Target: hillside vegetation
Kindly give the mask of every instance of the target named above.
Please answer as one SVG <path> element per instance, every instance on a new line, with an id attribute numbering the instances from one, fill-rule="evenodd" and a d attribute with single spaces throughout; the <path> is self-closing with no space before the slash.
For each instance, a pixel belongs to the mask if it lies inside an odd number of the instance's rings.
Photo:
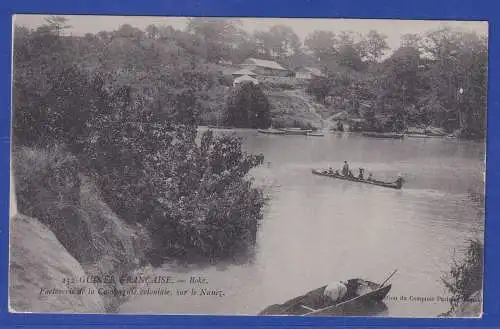
<path id="1" fill-rule="evenodd" d="M 351 117 L 365 119 L 364 130 L 384 131 L 391 130 L 403 131 L 412 127 L 435 127 L 468 139 L 484 138 L 485 131 L 487 98 L 487 36 L 445 28 L 420 35 L 412 34 L 403 36 L 400 47 L 382 61 L 381 56 L 387 45 L 385 37 L 374 32 L 365 39 L 357 40 L 353 37 L 317 34 L 335 46 L 324 49 L 321 44 L 315 44 L 313 49 L 327 76 L 314 79 L 307 87 L 307 91 L 332 110 L 331 114 L 340 111 L 347 111 Z M 371 41 L 377 41 L 371 52 L 371 59 L 363 59 L 369 52 L 362 47 Z"/>
<path id="2" fill-rule="evenodd" d="M 213 63 L 192 48 L 192 33 L 171 30 L 162 37 L 153 37 L 129 26 L 122 26 L 118 31 L 67 37 L 63 32 L 67 25 L 62 17 L 50 17 L 46 24 L 35 30 L 17 27 L 14 34 L 13 147 L 14 169 L 20 213 L 35 217 L 52 230 L 64 247 L 89 271 L 126 271 L 150 263 L 156 266 L 171 260 L 186 262 L 212 262 L 241 259 L 252 254 L 264 199 L 260 190 L 254 187 L 246 173 L 262 162 L 263 156 L 243 153 L 239 138 L 204 132 L 198 144 L 196 127 L 208 113 L 226 113 L 226 100 L 223 96 L 229 88 Z"/>

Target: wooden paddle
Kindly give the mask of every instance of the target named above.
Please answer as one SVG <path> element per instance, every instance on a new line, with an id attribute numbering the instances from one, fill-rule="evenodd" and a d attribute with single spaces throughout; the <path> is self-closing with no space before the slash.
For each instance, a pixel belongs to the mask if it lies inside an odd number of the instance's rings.
<path id="1" fill-rule="evenodd" d="M 310 312 L 302 315 L 300 316 L 304 316 L 315 315 L 323 313 L 326 311 L 330 311 L 331 312 L 336 309 L 339 309 L 343 306 L 354 301 L 356 301 L 364 297 L 366 295 L 361 295 L 354 298 L 344 301 L 340 303 L 324 307 Z"/>
<path id="2" fill-rule="evenodd" d="M 303 305 L 301 304 L 300 306 L 305 309 L 311 312 L 315 312 L 316 310 L 316 309 L 309 307 L 305 305 Z"/>
<path id="3" fill-rule="evenodd" d="M 384 286 L 389 280 L 398 270 L 396 268 L 391 274 L 379 287 L 380 288 Z"/>

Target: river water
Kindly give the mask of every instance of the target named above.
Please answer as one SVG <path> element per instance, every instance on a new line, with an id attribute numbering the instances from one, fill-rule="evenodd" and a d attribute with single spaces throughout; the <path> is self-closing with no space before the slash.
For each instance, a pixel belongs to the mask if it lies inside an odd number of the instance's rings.
<path id="1" fill-rule="evenodd" d="M 253 263 L 191 270 L 167 267 L 153 271 L 158 275 L 180 272 L 184 275 L 203 275 L 208 279 L 208 288 L 224 290 L 225 297 L 182 297 L 136 296 L 122 306 L 120 311 L 128 313 L 225 314 L 256 314 L 270 304 L 279 303 L 330 282 L 356 277 L 381 282 L 394 270 L 399 270 L 391 280 L 392 289 L 385 303 L 388 309 L 378 315 L 402 317 L 434 317 L 449 309 L 449 304 L 436 298 L 447 296 L 440 278 L 449 270 L 454 254 L 459 256 L 468 238 L 482 236 L 483 219 L 478 215 L 480 208 L 469 196 L 469 189 L 481 190 L 484 177 L 484 143 L 450 140 L 438 138 L 409 138 L 402 140 L 364 138 L 357 134 L 328 134 L 323 137 L 261 135 L 252 130 L 220 131 L 220 133 L 234 133 L 242 137 L 246 151 L 265 154 L 265 163 L 251 172 L 257 184 L 264 187 L 270 198 L 259 232 L 256 256 Z M 346 159 L 354 169 L 362 166 L 377 179 L 393 180 L 398 173 L 403 173 L 406 183 L 401 191 L 311 175 L 311 168 L 332 166 L 339 169 Z"/>

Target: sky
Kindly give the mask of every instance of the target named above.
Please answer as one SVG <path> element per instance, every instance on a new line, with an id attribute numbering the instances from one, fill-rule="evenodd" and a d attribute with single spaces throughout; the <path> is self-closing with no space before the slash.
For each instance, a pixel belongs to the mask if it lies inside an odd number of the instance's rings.
<path id="1" fill-rule="evenodd" d="M 400 37 L 407 33 L 416 33 L 420 34 L 447 26 L 466 31 L 473 31 L 479 34 L 488 35 L 488 23 L 484 21 L 448 21 L 426 20 L 381 20 L 353 19 L 279 18 L 241 18 L 244 30 L 251 32 L 258 30 L 266 30 L 275 25 L 281 24 L 290 26 L 303 41 L 306 36 L 315 30 L 322 30 L 335 32 L 346 31 L 351 31 L 364 34 L 373 29 L 387 36 L 387 41 L 392 51 L 400 46 Z M 163 17 L 125 16 L 69 15 L 65 16 L 72 27 L 67 32 L 77 35 L 82 35 L 86 33 L 96 33 L 103 30 L 109 31 L 118 29 L 121 24 L 128 24 L 144 30 L 149 24 L 162 25 L 170 25 L 177 29 L 184 29 L 187 19 L 180 17 Z M 14 24 L 21 25 L 31 28 L 35 28 L 45 23 L 43 15 L 15 15 Z"/>

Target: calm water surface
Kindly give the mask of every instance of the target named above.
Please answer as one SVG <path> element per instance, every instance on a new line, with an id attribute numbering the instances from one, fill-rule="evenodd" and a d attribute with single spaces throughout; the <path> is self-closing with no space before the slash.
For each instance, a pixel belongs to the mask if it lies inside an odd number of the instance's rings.
<path id="1" fill-rule="evenodd" d="M 233 132 L 244 138 L 244 147 L 250 152 L 265 154 L 265 164 L 252 172 L 257 184 L 263 186 L 271 199 L 265 211 L 258 238 L 257 255 L 252 264 L 188 271 L 187 275 L 203 274 L 209 279 L 211 289 L 224 289 L 226 296 L 222 298 L 206 297 L 135 297 L 121 307 L 121 312 L 144 313 L 232 314 L 256 314 L 270 304 L 279 303 L 332 281 L 358 277 L 381 282 L 396 268 L 399 272 L 391 279 L 393 286 L 389 296 L 428 297 L 447 296 L 440 279 L 449 268 L 454 253 L 459 254 L 468 237 L 482 236 L 483 219 L 478 217 L 479 208 L 468 196 L 469 188 L 482 189 L 484 167 L 484 146 L 480 143 L 447 140 L 438 138 L 397 140 L 371 139 L 354 134 L 332 134 L 321 137 L 260 135 L 250 129 Z M 344 160 L 348 160 L 353 168 L 363 167 L 377 178 L 391 180 L 401 171 L 407 182 L 400 191 L 311 175 L 311 168 L 332 166 L 339 169 Z M 387 311 L 379 315 L 405 317 L 433 317 L 449 309 L 446 302 L 419 302 L 386 300 Z M 166 266 L 154 272 L 161 275 L 177 269 Z"/>

